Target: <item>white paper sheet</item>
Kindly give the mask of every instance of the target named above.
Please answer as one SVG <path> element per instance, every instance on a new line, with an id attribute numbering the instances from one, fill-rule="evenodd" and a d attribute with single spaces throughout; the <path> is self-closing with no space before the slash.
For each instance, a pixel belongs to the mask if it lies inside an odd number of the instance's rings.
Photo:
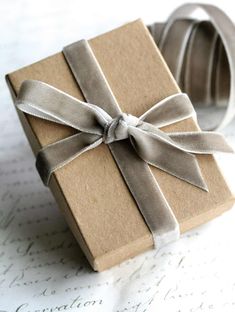
<path id="1" fill-rule="evenodd" d="M 158 251 L 150 251 L 102 273 L 96 273 L 92 271 L 65 222 L 49 190 L 42 185 L 34 166 L 34 157 L 27 142 L 15 112 L 3 78 L 4 74 L 30 63 L 57 51 L 64 45 L 79 38 L 93 35 L 119 25 L 129 19 L 134 18 L 137 11 L 114 18 L 112 14 L 101 19 L 103 13 L 99 13 L 99 18 L 95 19 L 97 12 L 95 6 L 88 13 L 89 3 L 81 10 L 87 15 L 77 20 L 77 11 L 80 6 L 75 7 L 75 1 L 68 3 L 64 1 L 12 1 L 2 0 L 1 4 L 0 39 L 0 69 L 1 73 L 0 88 L 0 312 L 51 312 L 58 311 L 147 312 L 157 311 L 182 312 L 210 311 L 229 312 L 235 311 L 235 272 L 234 268 L 235 258 L 234 246 L 235 228 L 235 210 L 233 209 L 209 223 L 183 235 L 179 241 Z M 219 160 L 230 183 L 235 187 L 235 156 L 220 155 Z M 231 143 L 235 146 L 235 122 L 225 132 Z M 153 15 L 151 11 L 147 22 L 152 22 Z M 77 34 L 72 31 L 76 25 L 79 30 Z M 141 13 L 147 17 L 147 9 Z"/>

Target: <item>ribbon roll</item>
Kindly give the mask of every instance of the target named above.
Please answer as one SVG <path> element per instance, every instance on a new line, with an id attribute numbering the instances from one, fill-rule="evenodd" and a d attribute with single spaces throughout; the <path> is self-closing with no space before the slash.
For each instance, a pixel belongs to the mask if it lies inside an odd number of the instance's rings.
<path id="1" fill-rule="evenodd" d="M 166 23 L 156 23 L 148 27 L 156 43 L 160 49 L 172 73 L 182 90 L 188 94 L 197 111 L 198 115 L 199 123 L 203 129 L 210 130 L 216 130 L 224 128 L 231 122 L 235 115 L 235 26 L 226 14 L 216 7 L 212 5 L 190 3 L 183 5 L 178 8 L 171 14 Z M 198 9 L 205 12 L 209 20 L 194 19 L 190 16 Z"/>
<path id="2" fill-rule="evenodd" d="M 42 82 L 29 80 L 23 82 L 16 103 L 18 109 L 33 116 L 72 127 L 78 131 L 76 134 L 47 146 L 40 150 L 37 156 L 37 168 L 45 184 L 48 184 L 52 172 L 68 163 L 83 153 L 103 143 L 107 144 L 140 211 L 153 235 L 155 246 L 159 247 L 179 238 L 179 225 L 169 205 L 151 171 L 148 164 L 156 167 L 203 190 L 207 191 L 207 187 L 200 170 L 195 154 L 212 154 L 218 151 L 223 152 L 233 152 L 221 134 L 209 132 L 191 132 L 165 133 L 159 128 L 194 116 L 195 113 L 187 94 L 179 93 L 166 98 L 138 117 L 122 112 L 87 41 L 83 40 L 64 48 L 64 55 L 87 101 L 83 102 L 53 87 Z"/>

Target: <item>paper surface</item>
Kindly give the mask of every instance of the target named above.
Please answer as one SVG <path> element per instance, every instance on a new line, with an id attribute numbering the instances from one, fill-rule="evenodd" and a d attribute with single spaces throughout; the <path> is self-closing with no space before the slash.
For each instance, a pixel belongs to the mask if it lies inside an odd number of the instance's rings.
<path id="1" fill-rule="evenodd" d="M 0 64 L 1 75 L 0 88 L 0 263 L 0 311 L 10 312 L 15 311 L 25 312 L 82 311 L 122 312 L 126 311 L 137 312 L 167 311 L 171 312 L 222 311 L 235 311 L 235 277 L 234 273 L 235 253 L 234 248 L 235 226 L 235 208 L 209 223 L 183 235 L 179 241 L 164 248 L 157 252 L 153 250 L 102 273 L 93 272 L 82 253 L 58 209 L 50 191 L 42 185 L 34 165 L 35 160 L 19 122 L 3 78 L 4 74 L 30 63 L 57 51 L 64 45 L 88 34 L 94 36 L 96 34 L 91 32 L 92 23 L 87 26 L 83 18 L 83 27 L 87 30 L 78 34 L 71 34 L 69 26 L 65 27 L 62 32 L 56 30 L 65 24 L 73 26 L 76 16 L 73 10 L 68 10 L 64 2 L 58 0 L 59 6 L 49 6 L 46 13 L 39 9 L 34 10 L 26 1 L 3 1 L 1 21 Z M 219 160 L 227 178 L 235 190 L 235 157 L 231 155 L 219 155 Z M 235 148 L 235 122 L 224 131 L 226 135 Z M 125 21 L 119 19 L 107 25 L 111 28 Z M 24 11 L 12 10 L 12 2 L 20 9 L 24 5 Z M 105 27 L 101 25 L 100 32 L 104 31 Z M 65 20 L 60 19 L 65 12 Z M 10 20 L 9 11 L 13 12 Z M 41 46 L 38 41 L 45 42 Z"/>

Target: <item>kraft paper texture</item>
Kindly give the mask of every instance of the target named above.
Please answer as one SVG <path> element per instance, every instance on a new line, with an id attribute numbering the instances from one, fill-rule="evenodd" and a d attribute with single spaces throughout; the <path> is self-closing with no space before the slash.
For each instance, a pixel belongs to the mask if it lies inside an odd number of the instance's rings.
<path id="1" fill-rule="evenodd" d="M 102 145 L 80 156 L 54 174 L 51 180 L 50 187 L 60 208 L 90 263 L 95 270 L 101 271 L 110 267 L 153 247 L 153 240 L 151 234 L 130 193 L 106 145 Z M 141 20 L 137 20 L 88 41 L 90 45 L 123 112 L 139 116 L 156 103 L 165 97 L 180 91 L 175 81 L 147 29 Z M 231 207 L 234 201 L 234 197 L 224 179 L 213 156 L 201 155 L 198 159 L 203 175 L 209 188 L 209 193 L 204 191 L 155 168 L 151 167 L 152 171 L 167 199 L 180 225 L 181 233 L 199 225 L 219 215 Z M 62 53 L 58 53 L 43 60 L 14 72 L 6 77 L 14 99 L 22 82 L 26 79 L 40 80 L 56 87 L 79 99 L 83 100 L 82 94 L 73 77 Z M 73 129 L 19 113 L 21 121 L 34 152 L 37 153 L 41 147 L 73 134 Z M 167 127 L 167 131 L 195 131 L 199 130 L 196 122 L 191 118 Z"/>

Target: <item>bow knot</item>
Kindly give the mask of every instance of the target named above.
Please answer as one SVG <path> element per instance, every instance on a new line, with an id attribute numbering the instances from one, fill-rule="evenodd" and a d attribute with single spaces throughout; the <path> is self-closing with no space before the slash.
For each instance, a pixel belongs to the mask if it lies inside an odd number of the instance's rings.
<path id="1" fill-rule="evenodd" d="M 103 139 L 104 144 L 109 144 L 115 141 L 126 139 L 130 136 L 128 130 L 130 126 L 134 127 L 138 126 L 139 123 L 141 123 L 139 119 L 139 118 L 136 117 L 130 114 L 124 113 L 122 113 L 108 122 L 104 128 Z"/>

